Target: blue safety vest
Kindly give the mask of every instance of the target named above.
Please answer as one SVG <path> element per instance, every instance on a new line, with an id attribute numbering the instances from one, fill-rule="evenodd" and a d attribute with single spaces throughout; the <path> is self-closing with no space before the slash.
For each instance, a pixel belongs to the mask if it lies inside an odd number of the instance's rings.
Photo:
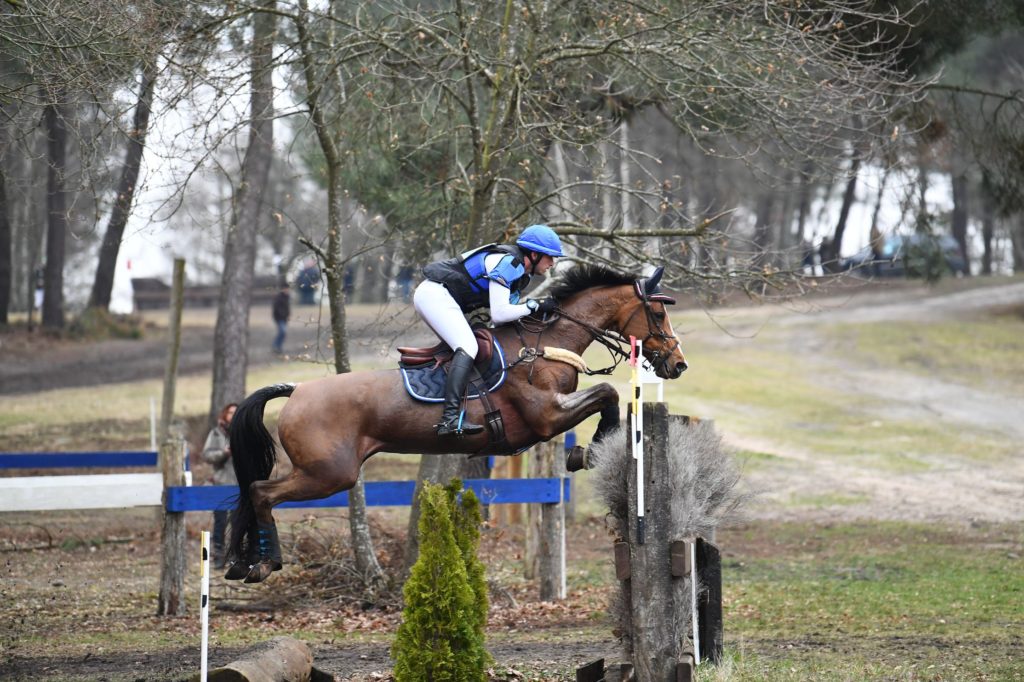
<path id="1" fill-rule="evenodd" d="M 517 303 L 522 292 L 530 282 L 531 276 L 527 274 L 523 265 L 524 254 L 522 249 L 515 245 L 489 244 L 452 258 L 428 264 L 423 269 L 423 274 L 426 279 L 443 284 L 465 313 L 483 307 L 489 307 L 489 283 L 493 275 L 510 289 L 510 302 Z M 487 273 L 484 263 L 486 257 L 495 253 L 501 253 L 513 257 L 503 260 L 494 273 Z"/>

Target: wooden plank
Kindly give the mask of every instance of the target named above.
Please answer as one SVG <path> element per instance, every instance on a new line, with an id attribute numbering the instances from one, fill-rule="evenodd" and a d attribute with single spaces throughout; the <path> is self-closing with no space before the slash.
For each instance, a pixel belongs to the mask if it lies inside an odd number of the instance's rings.
<path id="1" fill-rule="evenodd" d="M 700 660 L 717 664 L 722 660 L 724 644 L 723 635 L 721 557 L 719 549 L 712 543 L 703 538 L 698 538 L 696 551 L 699 582 L 703 590 L 698 600 L 698 620 L 699 626 Z"/>
<path id="2" fill-rule="evenodd" d="M 130 474 L 73 475 L 67 476 L 40 476 L 0 478 L 0 512 L 121 508 L 143 506 L 160 506 L 163 489 L 162 473 L 137 473 Z"/>
<path id="3" fill-rule="evenodd" d="M 604 678 L 605 674 L 604 663 L 604 659 L 601 658 L 576 669 L 576 682 L 601 682 Z"/>

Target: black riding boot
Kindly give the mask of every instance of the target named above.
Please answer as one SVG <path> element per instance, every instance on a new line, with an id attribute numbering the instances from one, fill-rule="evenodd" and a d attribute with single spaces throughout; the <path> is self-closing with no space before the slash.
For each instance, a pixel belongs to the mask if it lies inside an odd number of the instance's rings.
<path id="1" fill-rule="evenodd" d="M 485 430 L 483 426 L 466 422 L 459 424 L 461 403 L 473 370 L 474 360 L 465 351 L 460 348 L 455 353 L 448 369 L 446 380 L 444 405 L 441 422 L 437 426 L 437 436 L 462 435 L 471 435 L 479 433 Z"/>

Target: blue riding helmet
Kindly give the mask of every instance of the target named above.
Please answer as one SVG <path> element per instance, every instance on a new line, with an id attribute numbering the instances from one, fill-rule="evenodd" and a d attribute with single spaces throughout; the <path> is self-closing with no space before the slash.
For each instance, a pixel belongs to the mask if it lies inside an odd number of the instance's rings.
<path id="1" fill-rule="evenodd" d="M 545 225 L 533 225 L 524 229 L 516 240 L 516 244 L 525 249 L 556 257 L 563 256 L 560 240 L 554 230 Z"/>

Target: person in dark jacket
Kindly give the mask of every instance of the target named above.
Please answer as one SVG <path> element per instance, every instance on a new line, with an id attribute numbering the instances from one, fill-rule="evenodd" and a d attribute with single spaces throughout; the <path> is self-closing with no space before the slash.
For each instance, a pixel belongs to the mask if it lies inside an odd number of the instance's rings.
<path id="1" fill-rule="evenodd" d="M 277 354 L 283 353 L 283 344 L 286 338 L 287 324 L 290 317 L 290 287 L 284 283 L 272 302 L 272 313 L 273 319 L 277 327 L 277 332 L 272 347 L 273 352 Z"/>
<path id="2" fill-rule="evenodd" d="M 208 434 L 201 456 L 203 460 L 212 466 L 213 473 L 209 482 L 213 485 L 238 485 L 238 483 L 231 458 L 229 439 L 229 427 L 237 407 L 237 403 L 229 403 L 220 410 L 217 424 Z M 216 509 L 213 516 L 212 547 L 211 559 L 214 569 L 223 568 L 226 562 L 225 547 L 225 536 L 228 523 L 228 511 L 224 509 Z"/>
<path id="3" fill-rule="evenodd" d="M 441 421 L 436 426 L 438 436 L 457 436 L 481 433 L 483 426 L 462 421 L 460 413 L 461 400 L 470 378 L 478 345 L 465 313 L 482 307 L 489 308 L 493 325 L 498 325 L 510 322 L 535 312 L 546 313 L 553 311 L 557 305 L 553 299 L 520 301 L 521 296 L 534 274 L 543 275 L 553 266 L 555 257 L 563 255 L 559 236 L 547 225 L 534 225 L 525 229 L 512 245 L 488 244 L 450 259 L 429 264 L 422 269 L 425 280 L 416 289 L 413 296 L 413 306 L 438 337 L 452 348 L 454 355 L 447 375 Z"/>

